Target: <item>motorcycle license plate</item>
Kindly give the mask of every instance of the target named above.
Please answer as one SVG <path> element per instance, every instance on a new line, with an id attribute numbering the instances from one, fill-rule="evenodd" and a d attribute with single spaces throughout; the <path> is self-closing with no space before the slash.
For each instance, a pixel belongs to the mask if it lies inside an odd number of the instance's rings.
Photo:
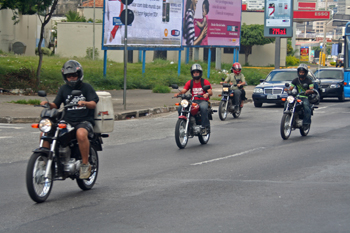
<path id="1" fill-rule="evenodd" d="M 267 95 L 267 99 L 277 99 L 277 95 L 271 94 L 273 95 Z"/>

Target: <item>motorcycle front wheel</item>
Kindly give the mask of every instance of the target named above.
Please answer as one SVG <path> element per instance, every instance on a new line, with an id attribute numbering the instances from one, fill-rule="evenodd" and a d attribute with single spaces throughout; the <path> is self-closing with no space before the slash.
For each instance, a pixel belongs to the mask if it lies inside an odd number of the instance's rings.
<path id="1" fill-rule="evenodd" d="M 209 132 L 208 134 L 204 136 L 202 135 L 198 135 L 198 138 L 201 144 L 207 144 L 209 142 L 210 134 Z"/>
<path id="2" fill-rule="evenodd" d="M 91 147 L 90 149 L 89 162 L 91 166 L 91 174 L 89 178 L 87 179 L 80 179 L 78 177 L 76 181 L 78 185 L 82 190 L 90 190 L 94 185 L 97 179 L 97 177 L 99 169 L 99 162 L 98 155 L 95 149 Z"/>
<path id="3" fill-rule="evenodd" d="M 291 115 L 289 114 L 283 114 L 283 115 L 280 126 L 280 130 L 281 136 L 284 140 L 288 139 L 291 133 L 292 129 L 291 124 L 290 126 L 290 121 Z"/>
<path id="4" fill-rule="evenodd" d="M 188 135 L 186 131 L 186 120 L 182 119 L 178 119 L 178 120 L 175 127 L 175 138 L 177 146 L 181 149 L 185 148 L 188 142 Z"/>
<path id="5" fill-rule="evenodd" d="M 307 136 L 310 130 L 311 125 L 310 124 L 307 128 L 301 127 L 300 130 L 300 134 L 303 136 Z"/>
<path id="6" fill-rule="evenodd" d="M 26 174 L 26 184 L 28 193 L 32 200 L 38 203 L 44 202 L 49 196 L 52 189 L 53 183 L 53 172 L 51 168 L 47 179 L 44 178 L 48 161 L 48 157 L 44 154 L 38 153 L 33 153 L 29 160 L 27 167 Z"/>
<path id="7" fill-rule="evenodd" d="M 219 107 L 219 116 L 220 120 L 224 121 L 225 119 L 226 121 L 227 115 L 226 103 L 225 101 L 221 101 Z"/>

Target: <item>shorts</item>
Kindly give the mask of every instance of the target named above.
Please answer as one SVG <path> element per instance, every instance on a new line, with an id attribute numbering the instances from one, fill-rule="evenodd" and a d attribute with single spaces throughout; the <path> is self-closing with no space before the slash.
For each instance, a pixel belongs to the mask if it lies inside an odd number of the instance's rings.
<path id="1" fill-rule="evenodd" d="M 71 123 L 71 124 L 75 129 L 76 130 L 80 129 L 78 128 L 83 128 L 87 130 L 88 132 L 88 137 L 91 138 L 93 137 L 94 133 L 93 129 L 93 125 L 88 121 L 82 121 L 84 122 Z"/>

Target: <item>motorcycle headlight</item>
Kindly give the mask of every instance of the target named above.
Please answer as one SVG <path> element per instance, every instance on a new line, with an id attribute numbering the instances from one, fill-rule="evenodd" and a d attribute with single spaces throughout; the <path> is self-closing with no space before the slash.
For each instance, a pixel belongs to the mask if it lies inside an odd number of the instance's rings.
<path id="1" fill-rule="evenodd" d="M 330 85 L 330 88 L 339 88 L 340 86 L 340 84 L 334 84 Z"/>
<path id="2" fill-rule="evenodd" d="M 228 92 L 229 88 L 228 87 L 224 87 L 223 90 L 224 92 Z"/>
<path id="3" fill-rule="evenodd" d="M 50 131 L 52 127 L 52 122 L 48 119 L 44 119 L 40 120 L 39 124 L 39 128 L 42 132 L 46 133 Z"/>
<path id="4" fill-rule="evenodd" d="M 293 103 L 295 99 L 293 96 L 289 96 L 288 95 L 287 100 L 289 103 Z"/>
<path id="5" fill-rule="evenodd" d="M 255 93 L 263 93 L 263 89 L 261 88 L 256 88 L 252 91 Z"/>
<path id="6" fill-rule="evenodd" d="M 181 106 L 185 108 L 189 105 L 189 104 L 188 100 L 185 100 L 185 99 L 181 101 Z"/>

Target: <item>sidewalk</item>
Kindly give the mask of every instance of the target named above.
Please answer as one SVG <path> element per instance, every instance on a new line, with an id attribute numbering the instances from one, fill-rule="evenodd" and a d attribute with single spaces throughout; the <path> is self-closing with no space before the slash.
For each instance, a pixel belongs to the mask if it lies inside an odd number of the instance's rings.
<path id="1" fill-rule="evenodd" d="M 158 114 L 177 110 L 175 104 L 180 99 L 171 98 L 179 91 L 175 90 L 171 90 L 171 93 L 153 93 L 152 90 L 144 90 L 139 89 L 135 90 L 126 90 L 126 109 L 124 109 L 123 98 L 123 90 L 112 90 L 108 91 L 112 96 L 113 107 L 114 107 L 115 120 L 122 120 L 132 118 L 136 118 L 153 114 Z M 44 98 L 36 96 L 12 95 L 2 94 L 0 97 L 0 123 L 35 123 L 39 121 L 39 116 L 42 110 L 42 107 L 35 107 L 31 105 L 27 105 L 10 103 L 9 102 L 13 101 L 35 99 L 44 100 Z M 245 86 L 247 102 L 251 102 L 251 97 L 253 92 L 254 86 Z M 212 85 L 213 89 L 213 97 L 217 98 L 222 89 L 221 85 Z M 217 106 L 219 102 L 218 100 L 212 100 L 212 105 Z M 48 98 L 52 102 L 56 95 L 49 95 Z M 183 86 L 179 88 L 182 90 Z"/>

